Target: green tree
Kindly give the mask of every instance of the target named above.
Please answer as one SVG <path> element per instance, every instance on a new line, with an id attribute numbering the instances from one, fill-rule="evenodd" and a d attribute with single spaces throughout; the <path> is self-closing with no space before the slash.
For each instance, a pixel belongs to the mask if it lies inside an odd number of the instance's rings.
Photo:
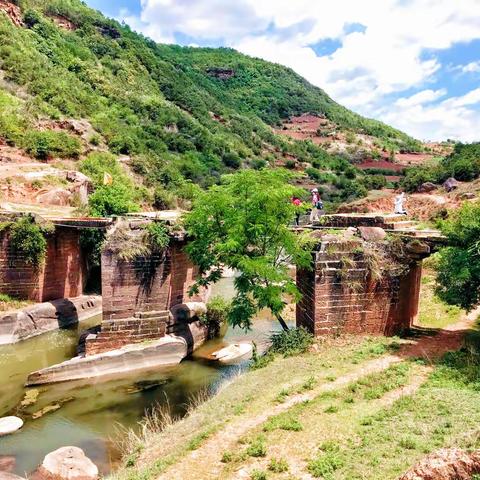
<path id="1" fill-rule="evenodd" d="M 259 171 L 246 170 L 223 177 L 223 182 L 200 194 L 194 202 L 192 211 L 187 215 L 185 223 L 188 234 L 192 239 L 187 248 L 189 255 L 199 267 L 201 276 L 193 290 L 220 280 L 223 268 L 228 267 L 240 272 L 235 279 L 236 293 L 228 316 L 230 324 L 248 330 L 251 326 L 253 316 L 261 309 L 268 308 L 286 331 L 287 326 L 281 315 L 286 304 L 285 298 L 288 294 L 298 301 L 299 293 L 289 271 L 291 263 L 301 267 L 309 267 L 311 259 L 308 235 L 295 233 L 289 227 L 295 214 L 295 207 L 291 202 L 292 196 L 300 196 L 299 189 L 289 184 L 293 174 L 284 170 L 273 170 L 263 169 Z"/>
<path id="2" fill-rule="evenodd" d="M 440 297 L 449 303 L 470 309 L 480 301 L 480 202 L 466 203 L 447 220 L 441 224 L 442 231 L 448 238 L 449 246 L 441 250 L 438 265 L 437 290 Z"/>

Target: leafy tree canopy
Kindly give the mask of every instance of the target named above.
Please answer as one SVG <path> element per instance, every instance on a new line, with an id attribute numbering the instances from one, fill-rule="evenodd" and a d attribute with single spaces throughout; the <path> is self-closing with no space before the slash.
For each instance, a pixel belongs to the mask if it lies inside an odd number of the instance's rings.
<path id="1" fill-rule="evenodd" d="M 273 170 L 263 169 L 258 171 L 246 170 L 222 178 L 223 182 L 200 194 L 194 202 L 192 211 L 186 216 L 186 229 L 192 239 L 187 248 L 190 257 L 199 266 L 202 276 L 195 287 L 206 286 L 219 280 L 225 266 L 234 269 L 240 273 L 235 279 L 236 292 L 229 315 L 229 323 L 247 330 L 251 327 L 253 316 L 261 309 L 268 307 L 286 330 L 286 325 L 282 317 L 286 296 L 290 295 L 298 299 L 299 293 L 289 271 L 290 264 L 308 268 L 311 260 L 308 237 L 304 234 L 298 234 L 288 228 L 294 216 L 296 207 L 291 203 L 291 197 L 299 194 L 298 189 L 288 183 L 293 175 L 285 170 Z"/>
<path id="2" fill-rule="evenodd" d="M 480 301 L 480 202 L 475 203 L 466 203 L 447 220 L 442 223 L 442 230 L 449 240 L 449 246 L 441 250 L 438 268 L 438 293 L 447 303 L 458 305 L 469 310 Z"/>

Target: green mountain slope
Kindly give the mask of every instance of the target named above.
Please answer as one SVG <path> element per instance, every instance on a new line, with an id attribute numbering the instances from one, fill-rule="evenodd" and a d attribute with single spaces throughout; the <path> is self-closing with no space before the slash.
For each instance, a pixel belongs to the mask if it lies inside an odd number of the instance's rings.
<path id="1" fill-rule="evenodd" d="M 292 156 L 321 170 L 330 170 L 341 176 L 337 186 L 339 191 L 356 175 L 345 160 L 333 157 L 311 142 L 293 141 L 274 134 L 272 127 L 290 116 L 308 112 L 323 115 L 341 128 L 374 136 L 387 148 L 419 149 L 420 144 L 403 133 L 377 121 L 366 119 L 337 104 L 320 89 L 313 86 L 288 68 L 243 55 L 231 49 L 198 49 L 158 44 L 105 17 L 76 0 L 1 0 L 3 4 L 15 3 L 24 25 L 15 25 L 6 13 L 0 11 L 0 137 L 38 158 L 60 157 L 71 158 L 84 156 L 91 148 L 102 148 L 116 155 L 129 155 L 132 168 L 143 177 L 146 187 L 166 190 L 187 198 L 191 189 L 185 179 L 204 186 L 214 183 L 220 174 L 245 166 L 258 168 L 279 157 Z M 54 128 L 45 128 L 45 123 L 65 118 L 87 119 L 96 133 L 84 143 L 70 133 Z M 346 185 L 349 196 L 360 194 Z"/>

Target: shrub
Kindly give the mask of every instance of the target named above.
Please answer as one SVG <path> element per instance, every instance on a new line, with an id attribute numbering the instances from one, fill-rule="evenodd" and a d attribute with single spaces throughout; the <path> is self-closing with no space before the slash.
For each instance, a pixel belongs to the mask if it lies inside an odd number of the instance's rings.
<path id="1" fill-rule="evenodd" d="M 269 418 L 269 420 L 264 424 L 263 431 L 267 432 L 279 429 L 287 431 L 299 431 L 303 430 L 303 426 L 298 419 L 294 417 L 291 413 L 287 412 L 287 413 L 277 415 Z"/>
<path id="2" fill-rule="evenodd" d="M 263 437 L 257 437 L 248 447 L 246 451 L 247 455 L 251 456 L 252 457 L 265 457 L 267 453 L 265 442 Z"/>
<path id="3" fill-rule="evenodd" d="M 114 184 L 112 185 L 103 185 L 97 188 L 93 194 L 89 196 L 89 209 L 90 215 L 102 217 L 114 215 L 123 215 L 130 212 L 134 212 L 140 210 L 138 205 L 134 200 L 133 190 L 122 184 Z"/>
<path id="4" fill-rule="evenodd" d="M 316 168 L 311 167 L 307 167 L 305 170 L 305 172 L 312 180 L 319 181 L 322 177 L 322 175 L 320 171 Z"/>
<path id="5" fill-rule="evenodd" d="M 162 250 L 167 247 L 170 241 L 170 237 L 167 229 L 162 222 L 154 221 L 148 224 L 146 228 L 148 236 L 147 240 L 150 246 L 152 251 L 158 251 Z"/>
<path id="6" fill-rule="evenodd" d="M 301 327 L 275 333 L 271 336 L 271 344 L 270 351 L 281 354 L 285 356 L 290 356 L 300 354 L 306 352 L 313 342 L 313 336 L 303 328 Z"/>
<path id="7" fill-rule="evenodd" d="M 282 458 L 276 459 L 278 458 L 272 458 L 269 463 L 268 467 L 268 471 L 269 470 L 275 473 L 280 473 L 287 472 L 289 468 L 288 464 L 286 460 Z"/>
<path id="8" fill-rule="evenodd" d="M 37 268 L 42 264 L 45 258 L 47 247 L 47 242 L 45 235 L 53 230 L 53 226 L 47 226 L 41 227 L 34 223 L 33 217 L 29 216 L 20 219 L 10 225 L 10 247 L 19 255 L 24 259 L 25 263 L 29 264 Z"/>
<path id="9" fill-rule="evenodd" d="M 309 461 L 307 467 L 308 470 L 311 475 L 316 478 L 331 478 L 335 471 L 343 466 L 343 461 L 333 454 L 326 454 L 316 459 Z"/>
<path id="10" fill-rule="evenodd" d="M 284 166 L 285 164 L 285 168 L 292 170 L 295 169 L 296 165 L 296 161 L 294 160 L 286 160 Z"/>
<path id="11" fill-rule="evenodd" d="M 267 480 L 267 474 L 263 471 L 256 469 L 252 471 L 251 476 L 251 480 Z"/>
<path id="12" fill-rule="evenodd" d="M 308 470 L 311 475 L 316 478 L 331 478 L 336 471 L 342 467 L 344 463 L 339 450 L 336 446 L 337 445 L 329 444 L 322 448 L 323 452 L 319 457 L 308 462 L 307 467 Z"/>
<path id="13" fill-rule="evenodd" d="M 207 312 L 202 319 L 202 322 L 208 326 L 209 330 L 209 335 L 212 337 L 218 336 L 223 325 L 226 325 L 229 312 L 231 307 L 231 303 L 220 296 L 216 296 L 211 298 L 207 304 Z"/>
<path id="14" fill-rule="evenodd" d="M 174 194 L 170 191 L 166 190 L 162 187 L 157 187 L 154 192 L 154 196 L 153 205 L 155 209 L 162 210 L 174 209 L 176 206 L 176 199 Z"/>
<path id="15" fill-rule="evenodd" d="M 361 183 L 369 190 L 374 190 L 372 189 L 378 190 L 386 187 L 387 183 L 386 179 L 384 175 L 368 175 L 366 176 L 361 178 Z"/>
<path id="16" fill-rule="evenodd" d="M 439 254 L 437 282 L 437 292 L 441 299 L 452 305 L 457 305 L 468 310 L 478 303 L 480 296 L 480 263 L 478 252 L 480 233 L 480 202 L 466 203 L 458 210 L 454 212 L 448 220 L 441 222 L 441 230 L 447 237 L 449 245 L 441 250 Z"/>
<path id="17" fill-rule="evenodd" d="M 65 157 L 78 157 L 81 151 L 81 146 L 79 140 L 76 138 L 63 132 L 57 132 L 48 130 L 44 131 L 39 131 L 31 130 L 26 133 L 22 141 L 22 145 L 29 154 L 39 159 L 44 160 L 52 156 Z"/>
<path id="18" fill-rule="evenodd" d="M 259 170 L 266 167 L 267 166 L 267 162 L 263 159 L 255 159 L 251 161 L 251 165 L 255 170 Z"/>

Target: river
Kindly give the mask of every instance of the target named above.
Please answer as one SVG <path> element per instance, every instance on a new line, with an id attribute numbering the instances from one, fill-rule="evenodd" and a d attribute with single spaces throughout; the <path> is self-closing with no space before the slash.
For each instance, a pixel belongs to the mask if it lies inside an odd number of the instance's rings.
<path id="1" fill-rule="evenodd" d="M 135 373 L 106 381 L 99 379 L 69 382 L 26 389 L 23 384 L 30 372 L 74 357 L 79 335 L 85 328 L 100 323 L 100 317 L 94 318 L 73 329 L 54 331 L 10 346 L 0 346 L 0 417 L 10 414 L 20 416 L 25 422 L 24 428 L 14 434 L 0 438 L 0 470 L 9 470 L 19 475 L 30 473 L 40 464 L 46 454 L 62 446 L 71 445 L 80 447 L 98 466 L 102 474 L 110 472 L 120 462 L 120 450 L 119 443 L 124 428 L 136 428 L 146 412 L 159 404 L 169 406 L 173 414 L 182 415 L 192 397 L 205 390 L 213 394 L 220 385 L 240 368 L 245 368 L 249 362 L 235 366 L 226 366 L 207 360 L 208 354 L 228 343 L 236 341 L 253 340 L 260 345 L 265 345 L 270 333 L 279 328 L 278 323 L 270 319 L 268 315 L 261 315 L 255 320 L 253 330 L 247 334 L 237 329 L 228 329 L 224 338 L 210 341 L 195 352 L 193 356 L 174 367 L 162 368 L 152 372 Z M 216 285 L 213 293 L 228 297 L 232 294 L 232 279 L 223 279 Z M 20 405 L 28 391 L 34 396 L 38 390 L 36 402 L 26 406 Z"/>

